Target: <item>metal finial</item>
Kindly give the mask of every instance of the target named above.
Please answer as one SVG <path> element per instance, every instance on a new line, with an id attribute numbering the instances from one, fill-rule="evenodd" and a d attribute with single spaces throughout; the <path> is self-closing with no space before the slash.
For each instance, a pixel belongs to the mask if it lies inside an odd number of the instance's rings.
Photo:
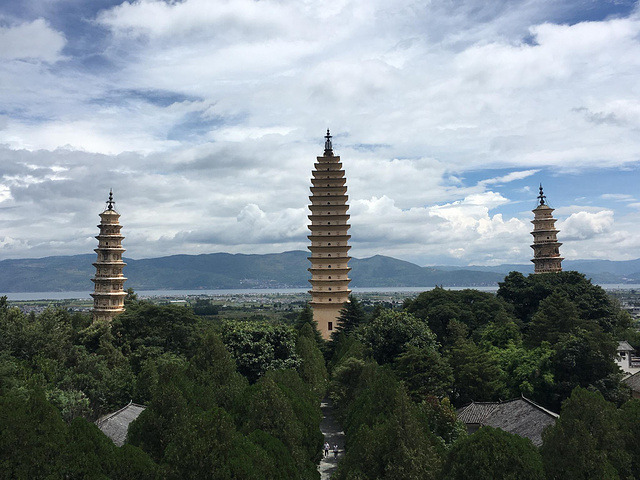
<path id="1" fill-rule="evenodd" d="M 539 200 L 539 205 L 545 205 L 546 196 L 544 195 L 543 190 L 542 184 L 540 184 L 539 189 L 539 196 L 537 197 Z"/>
<path id="2" fill-rule="evenodd" d="M 332 135 L 331 137 L 330 132 L 328 128 L 325 138 L 324 156 L 333 156 L 332 141 L 331 142 Z"/>
<path id="3" fill-rule="evenodd" d="M 108 210 L 112 210 L 114 209 L 115 201 L 113 200 L 113 196 L 112 189 L 110 189 L 109 198 L 107 202 L 107 208 Z"/>

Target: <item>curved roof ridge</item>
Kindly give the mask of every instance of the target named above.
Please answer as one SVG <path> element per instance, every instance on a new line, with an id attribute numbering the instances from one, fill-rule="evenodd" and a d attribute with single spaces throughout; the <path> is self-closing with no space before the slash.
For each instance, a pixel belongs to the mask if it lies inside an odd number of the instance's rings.
<path id="1" fill-rule="evenodd" d="M 559 418 L 559 414 L 558 414 L 547 409 L 538 404 L 524 396 L 525 395 L 521 394 L 521 398 L 528 403 L 542 411 L 551 415 L 555 417 L 555 418 Z"/>

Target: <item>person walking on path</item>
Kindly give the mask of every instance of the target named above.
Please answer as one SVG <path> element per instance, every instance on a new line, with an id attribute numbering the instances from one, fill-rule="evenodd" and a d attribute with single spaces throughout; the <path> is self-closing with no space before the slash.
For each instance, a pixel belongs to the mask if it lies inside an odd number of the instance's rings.
<path id="1" fill-rule="evenodd" d="M 345 441 L 344 436 L 344 432 L 334 415 L 334 411 L 332 403 L 327 397 L 321 403 L 321 407 L 323 415 L 320 428 L 325 440 L 318 469 L 321 480 L 329 480 L 338 468 L 339 457 L 338 459 L 339 448 L 338 445 L 344 446 Z M 335 455 L 331 456 L 332 448 Z"/>

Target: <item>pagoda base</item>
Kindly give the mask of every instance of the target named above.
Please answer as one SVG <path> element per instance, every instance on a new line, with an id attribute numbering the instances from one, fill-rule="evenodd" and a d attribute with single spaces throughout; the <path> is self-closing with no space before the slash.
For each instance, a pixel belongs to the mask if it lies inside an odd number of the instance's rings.
<path id="1" fill-rule="evenodd" d="M 314 321 L 317 323 L 318 329 L 325 340 L 330 340 L 332 333 L 337 329 L 340 312 L 344 304 L 342 303 L 330 304 L 312 302 L 309 303 L 312 308 Z"/>

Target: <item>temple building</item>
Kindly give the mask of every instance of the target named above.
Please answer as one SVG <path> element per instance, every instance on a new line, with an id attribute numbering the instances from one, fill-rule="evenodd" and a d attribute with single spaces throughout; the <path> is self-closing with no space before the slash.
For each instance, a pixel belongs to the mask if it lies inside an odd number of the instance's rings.
<path id="1" fill-rule="evenodd" d="M 97 262 L 92 264 L 96 267 L 96 276 L 91 280 L 95 283 L 94 293 L 90 295 L 94 298 L 93 321 L 110 321 L 117 315 L 125 311 L 124 300 L 127 295 L 123 288 L 126 279 L 123 275 L 123 268 L 126 264 L 122 261 L 122 256 L 125 250 L 122 246 L 123 237 L 120 232 L 122 227 L 119 223 L 120 214 L 116 211 L 112 191 L 110 191 L 107 206 L 104 211 L 100 214 L 99 235 L 95 237 L 98 241 L 98 248 L 94 250 L 97 254 Z"/>
<path id="2" fill-rule="evenodd" d="M 348 198 L 345 174 L 339 156 L 334 156 L 330 132 L 326 130 L 324 156 L 319 156 L 314 166 L 309 209 L 312 213 L 308 217 L 311 223 L 308 227 L 311 233 L 308 237 L 311 242 L 310 250 L 311 274 L 311 306 L 320 332 L 325 339 L 329 339 L 336 327 L 339 313 L 344 303 L 349 301 L 348 297 L 351 292 L 348 287 L 350 280 L 348 263 L 351 258 L 347 255 L 350 248 L 348 231 L 350 227 L 347 202 Z"/>
<path id="3" fill-rule="evenodd" d="M 562 267 L 561 263 L 563 259 L 560 255 L 559 248 L 562 244 L 557 241 L 557 233 L 560 231 L 555 228 L 556 219 L 552 215 L 554 209 L 546 205 L 546 197 L 543 192 L 543 188 L 540 184 L 538 198 L 539 202 L 538 206 L 532 211 L 534 215 L 532 236 L 534 240 L 531 246 L 534 251 L 534 258 L 531 260 L 535 265 L 534 273 L 539 273 L 562 272 Z"/>

